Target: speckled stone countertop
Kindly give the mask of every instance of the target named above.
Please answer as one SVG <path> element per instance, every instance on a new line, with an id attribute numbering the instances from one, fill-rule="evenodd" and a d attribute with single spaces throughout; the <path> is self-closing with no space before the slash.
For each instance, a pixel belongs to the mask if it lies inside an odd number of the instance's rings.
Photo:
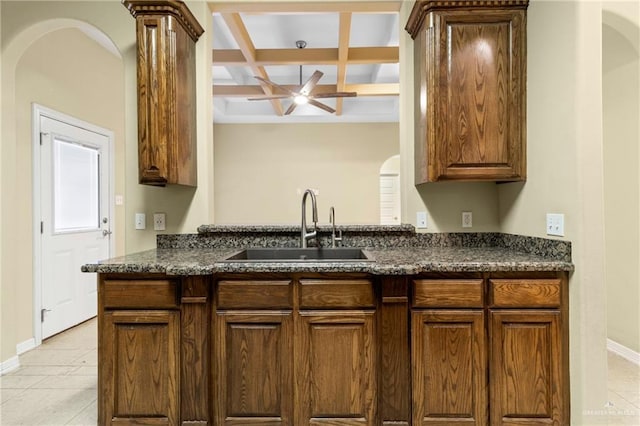
<path id="1" fill-rule="evenodd" d="M 497 233 L 416 234 L 412 226 L 404 225 L 395 227 L 363 226 L 342 227 L 345 239 L 345 246 L 363 248 L 372 261 L 348 261 L 260 262 L 224 261 L 244 247 L 271 247 L 275 246 L 298 247 L 300 227 L 270 226 L 216 226 L 206 225 L 199 228 L 199 234 L 167 235 L 158 235 L 158 248 L 85 265 L 81 268 L 85 272 L 112 273 L 162 273 L 170 275 L 207 275 L 217 273 L 240 273 L 263 272 L 280 273 L 317 272 L 367 273 L 377 275 L 413 275 L 431 272 L 560 271 L 573 271 L 570 242 Z M 321 236 L 321 245 L 327 247 L 327 235 Z"/>

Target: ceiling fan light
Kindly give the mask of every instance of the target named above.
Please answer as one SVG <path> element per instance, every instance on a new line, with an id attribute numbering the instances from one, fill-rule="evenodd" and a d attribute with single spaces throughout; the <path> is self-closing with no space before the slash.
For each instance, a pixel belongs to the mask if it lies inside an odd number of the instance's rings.
<path id="1" fill-rule="evenodd" d="M 303 105 L 308 103 L 308 99 L 306 96 L 302 95 L 299 94 L 294 97 L 294 102 L 298 105 Z"/>

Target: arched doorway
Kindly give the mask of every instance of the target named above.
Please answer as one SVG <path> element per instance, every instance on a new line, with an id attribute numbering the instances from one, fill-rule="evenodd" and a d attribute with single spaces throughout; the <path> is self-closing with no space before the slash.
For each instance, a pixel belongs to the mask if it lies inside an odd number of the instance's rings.
<path id="1" fill-rule="evenodd" d="M 4 318 L 11 317 L 15 326 L 6 342 L 16 342 L 17 352 L 21 353 L 40 343 L 42 338 L 40 315 L 42 299 L 42 286 L 38 279 L 40 272 L 35 254 L 39 252 L 40 217 L 35 189 L 35 173 L 41 169 L 35 161 L 33 139 L 38 136 L 33 133 L 32 103 L 37 103 L 69 115 L 114 131 L 117 156 L 115 163 L 122 162 L 124 142 L 124 62 L 119 50 L 106 34 L 94 26 L 75 19 L 58 18 L 40 21 L 27 26 L 12 37 L 3 50 L 2 77 L 2 164 L 3 174 L 2 183 L 3 204 L 11 199 L 11 208 L 3 209 L 2 245 L 12 250 L 3 250 L 3 294 L 10 294 L 10 308 Z M 122 237 L 122 232 L 116 231 L 114 239 Z M 9 304 L 3 300 L 3 311 Z M 123 172 L 118 180 L 123 183 Z M 123 218 L 119 222 L 122 231 Z"/>

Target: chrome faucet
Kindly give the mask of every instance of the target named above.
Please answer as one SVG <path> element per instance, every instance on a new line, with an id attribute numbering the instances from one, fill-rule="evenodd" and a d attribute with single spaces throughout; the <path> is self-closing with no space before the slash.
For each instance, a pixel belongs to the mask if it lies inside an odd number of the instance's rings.
<path id="1" fill-rule="evenodd" d="M 343 238 L 342 237 L 342 230 L 338 230 L 339 234 L 339 237 L 336 237 L 335 215 L 335 211 L 334 206 L 330 207 L 330 211 L 329 220 L 332 226 L 331 245 L 332 248 L 336 248 L 336 242 L 342 242 Z"/>
<path id="2" fill-rule="evenodd" d="M 304 193 L 302 199 L 302 211 L 301 234 L 301 248 L 307 248 L 307 241 L 312 238 L 316 238 L 317 242 L 317 224 L 318 220 L 316 199 L 315 195 L 311 189 L 307 189 Z M 313 231 L 308 232 L 307 228 L 306 217 L 306 201 L 307 195 L 311 195 L 312 209 L 312 218 L 314 225 Z"/>

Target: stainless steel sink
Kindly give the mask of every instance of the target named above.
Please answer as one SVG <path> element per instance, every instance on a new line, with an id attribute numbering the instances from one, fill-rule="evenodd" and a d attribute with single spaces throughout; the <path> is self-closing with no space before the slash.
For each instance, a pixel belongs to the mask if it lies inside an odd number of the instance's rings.
<path id="1" fill-rule="evenodd" d="M 366 252 L 358 248 L 248 248 L 240 251 L 224 259 L 224 261 L 245 262 L 334 262 L 357 261 L 374 261 L 368 257 Z"/>

